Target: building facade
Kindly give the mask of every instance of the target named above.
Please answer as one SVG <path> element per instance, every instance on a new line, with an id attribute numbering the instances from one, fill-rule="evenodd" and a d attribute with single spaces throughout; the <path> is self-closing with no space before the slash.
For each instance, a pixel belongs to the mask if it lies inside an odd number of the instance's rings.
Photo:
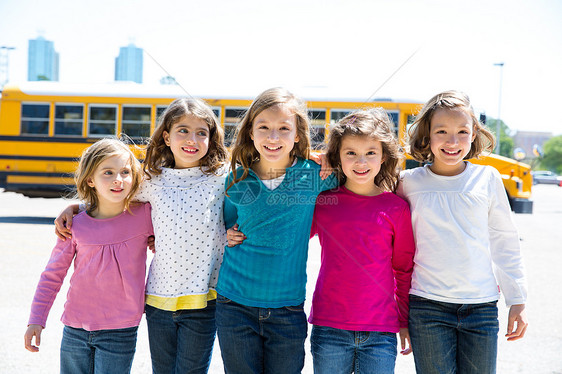
<path id="1" fill-rule="evenodd" d="M 126 47 L 121 47 L 120 50 L 119 55 L 115 60 L 115 81 L 132 81 L 138 83 L 142 83 L 143 73 L 143 50 L 131 44 Z"/>
<path id="2" fill-rule="evenodd" d="M 536 156 L 533 151 L 535 146 L 543 148 L 545 142 L 550 139 L 554 135 L 550 132 L 524 131 L 517 131 L 513 138 L 515 147 L 521 148 L 525 151 L 527 160 L 535 158 Z"/>
<path id="3" fill-rule="evenodd" d="M 46 40 L 42 37 L 38 37 L 37 39 L 29 40 L 28 47 L 28 81 L 38 81 L 42 80 L 57 81 L 59 80 L 59 55 L 55 50 L 53 42 Z"/>

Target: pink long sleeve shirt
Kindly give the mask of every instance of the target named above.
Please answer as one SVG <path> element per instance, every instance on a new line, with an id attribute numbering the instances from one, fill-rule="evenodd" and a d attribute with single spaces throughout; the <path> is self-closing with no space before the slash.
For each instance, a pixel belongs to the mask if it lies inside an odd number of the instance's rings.
<path id="1" fill-rule="evenodd" d="M 149 204 L 136 204 L 130 207 L 132 214 L 126 211 L 119 215 L 108 219 L 95 219 L 82 212 L 74 217 L 72 229 L 72 239 L 64 241 L 58 240 L 47 265 L 40 278 L 32 304 L 29 324 L 38 324 L 45 327 L 48 314 L 70 266 L 74 259 L 74 271 L 72 275 L 63 314 L 61 320 L 65 325 L 90 331 L 127 328 L 139 325 L 144 309 L 144 293 L 147 251 L 147 237 L 153 234 Z"/>
<path id="2" fill-rule="evenodd" d="M 408 326 L 408 293 L 410 288 L 415 248 L 411 224 L 410 211 L 407 203 L 396 195 L 386 192 L 376 196 L 364 196 L 355 194 L 342 186 L 338 189 L 325 192 L 318 197 L 314 214 L 312 234 L 317 233 L 322 247 L 321 265 L 312 304 L 309 322 L 313 324 L 346 330 L 361 331 L 399 332 L 399 328 Z"/>

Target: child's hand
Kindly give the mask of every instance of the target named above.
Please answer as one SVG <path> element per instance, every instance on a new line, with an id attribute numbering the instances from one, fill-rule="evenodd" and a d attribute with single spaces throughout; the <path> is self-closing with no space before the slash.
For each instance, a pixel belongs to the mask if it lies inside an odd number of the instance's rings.
<path id="1" fill-rule="evenodd" d="M 403 355 L 407 355 L 411 353 L 412 351 L 411 346 L 411 342 L 409 334 L 409 329 L 407 328 L 400 328 L 399 333 L 401 345 L 401 349 L 400 353 Z"/>
<path id="2" fill-rule="evenodd" d="M 238 231 L 238 224 L 235 224 L 233 227 L 227 230 L 227 235 L 228 245 L 229 247 L 233 247 L 242 243 L 246 238 L 246 237 L 243 233 Z"/>
<path id="3" fill-rule="evenodd" d="M 28 351 L 33 352 L 38 352 L 39 350 L 41 335 L 43 329 L 42 325 L 32 324 L 27 327 L 24 337 L 25 347 Z M 32 344 L 32 340 L 35 335 L 35 342 L 36 346 Z"/>
<path id="4" fill-rule="evenodd" d="M 55 233 L 60 239 L 64 241 L 68 238 L 72 238 L 71 230 L 72 222 L 74 214 L 76 214 L 78 209 L 78 205 L 70 205 L 62 211 L 54 221 L 55 227 Z"/>
<path id="5" fill-rule="evenodd" d="M 519 304 L 515 305 L 512 305 L 509 310 L 507 332 L 506 336 L 508 341 L 514 341 L 523 338 L 525 334 L 526 330 L 528 326 L 528 322 L 525 309 L 525 304 Z M 515 323 L 516 325 L 516 330 L 514 331 Z"/>
<path id="6" fill-rule="evenodd" d="M 155 252 L 155 236 L 152 235 L 148 237 L 147 244 L 149 250 L 154 254 Z"/>
<path id="7" fill-rule="evenodd" d="M 332 174 L 333 170 L 331 166 L 325 153 L 319 154 L 318 154 L 311 152 L 310 157 L 310 159 L 320 165 L 321 165 L 320 176 L 322 180 L 324 180 L 329 176 Z"/>

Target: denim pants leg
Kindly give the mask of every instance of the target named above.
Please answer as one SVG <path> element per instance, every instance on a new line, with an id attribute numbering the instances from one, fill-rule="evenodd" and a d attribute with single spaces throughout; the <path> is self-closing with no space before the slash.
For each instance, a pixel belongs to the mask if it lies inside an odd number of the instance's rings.
<path id="1" fill-rule="evenodd" d="M 364 374 L 370 373 L 393 374 L 397 353 L 397 339 L 395 333 L 364 331 L 351 331 L 322 326 L 313 325 L 311 336 L 311 349 L 315 374 L 345 374 L 349 373 Z"/>
<path id="2" fill-rule="evenodd" d="M 491 374 L 496 372 L 497 338 L 499 327 L 496 302 L 477 304 L 457 304 L 440 302 L 410 295 L 409 330 L 417 373 L 424 374 L 430 373 Z"/>
<path id="3" fill-rule="evenodd" d="M 459 330 L 457 360 L 459 374 L 475 374 L 477 373 L 492 374 L 496 372 L 497 351 L 497 344 L 499 328 L 497 302 L 475 304 L 465 304 L 459 311 L 459 315 L 461 319 L 461 329 Z"/>
<path id="4" fill-rule="evenodd" d="M 60 351 L 60 374 L 89 374 L 94 372 L 94 350 L 89 343 L 89 332 L 85 330 L 64 326 Z"/>
<path id="5" fill-rule="evenodd" d="M 114 373 L 129 373 L 131 369 L 136 347 L 137 335 L 138 327 L 134 327 L 122 329 L 90 331 L 64 326 L 61 348 L 61 367 L 60 372 L 72 374 L 85 373 L 91 374 Z"/>
<path id="6" fill-rule="evenodd" d="M 218 294 L 217 301 L 217 332 L 226 374 L 241 374 L 282 373 L 286 374 L 301 373 L 304 363 L 304 344 L 307 334 L 307 323 L 302 304 L 298 306 L 277 308 L 262 308 L 245 306 L 234 302 Z"/>
<path id="7" fill-rule="evenodd" d="M 214 299 L 208 302 L 206 309 L 180 310 L 174 312 L 162 310 L 149 305 L 145 306 L 153 373 L 158 374 L 180 373 L 201 374 L 207 373 L 210 364 L 216 331 L 215 320 L 216 303 Z"/>

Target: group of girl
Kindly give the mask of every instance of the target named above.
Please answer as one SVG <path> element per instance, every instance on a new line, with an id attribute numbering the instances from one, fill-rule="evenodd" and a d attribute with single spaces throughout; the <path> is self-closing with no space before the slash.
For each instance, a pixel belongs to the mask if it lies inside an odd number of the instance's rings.
<path id="1" fill-rule="evenodd" d="M 322 260 L 309 320 L 312 325 L 311 346 L 315 373 L 393 373 L 399 335 L 403 355 L 413 350 L 417 373 L 463 372 L 494 373 L 498 327 L 496 300 L 500 299 L 496 278 L 510 307 L 507 332 L 508 341 L 523 337 L 527 324 L 525 312 L 526 287 L 517 235 L 499 173 L 490 167 L 476 166 L 465 160 L 493 148 L 493 136 L 476 120 L 467 96 L 454 90 L 438 94 L 425 105 L 411 129 L 410 151 L 413 158 L 428 165 L 397 174 L 401 153 L 389 118 L 382 109 L 360 110 L 345 117 L 332 128 L 325 157 L 336 173 L 327 177 L 311 158 L 308 116 L 304 102 L 286 90 L 277 88 L 265 91 L 255 99 L 238 126 L 229 167 L 221 126 L 209 107 L 196 99 L 177 99 L 166 109 L 148 145 L 143 169 L 127 146 L 115 139 L 103 139 L 85 150 L 76 173 L 77 192 L 84 206 L 70 206 L 56 220 L 59 238 L 37 288 L 25 340 L 27 350 L 37 351 L 50 308 L 73 260 L 75 264 L 62 320 L 61 373 L 130 371 L 135 350 L 137 327 L 145 310 L 154 373 L 207 373 L 217 331 L 225 373 L 300 373 L 304 365 L 307 322 L 304 309 L 308 239 L 317 233 L 322 249 Z M 147 242 L 155 235 L 155 252 L 145 284 Z"/>

